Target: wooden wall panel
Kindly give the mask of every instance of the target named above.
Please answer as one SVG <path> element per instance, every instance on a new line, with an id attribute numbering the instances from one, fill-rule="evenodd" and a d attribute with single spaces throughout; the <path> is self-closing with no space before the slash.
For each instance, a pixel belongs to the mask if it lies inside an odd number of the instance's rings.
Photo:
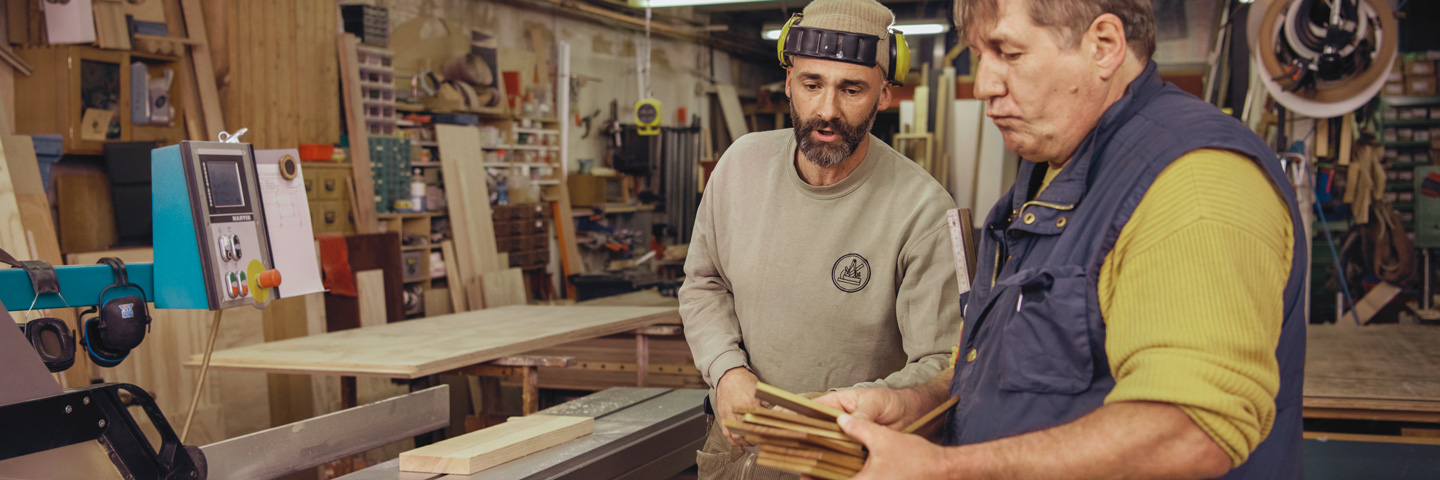
<path id="1" fill-rule="evenodd" d="M 209 37 L 226 127 L 231 130 L 250 129 L 243 139 L 261 149 L 292 148 L 301 143 L 331 144 L 340 141 L 340 107 L 335 34 L 338 19 L 334 2 L 326 0 L 203 0 Z"/>

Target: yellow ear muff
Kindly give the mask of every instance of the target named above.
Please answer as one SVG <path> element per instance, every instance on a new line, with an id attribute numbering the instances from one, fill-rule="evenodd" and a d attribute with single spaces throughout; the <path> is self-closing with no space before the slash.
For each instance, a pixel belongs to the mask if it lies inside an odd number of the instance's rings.
<path id="1" fill-rule="evenodd" d="M 903 85 L 904 80 L 908 73 L 911 61 L 910 50 L 903 34 L 897 30 L 891 29 L 892 36 L 890 50 L 890 82 L 896 85 Z"/>
<path id="2" fill-rule="evenodd" d="M 789 63 L 784 51 L 790 27 L 803 17 L 803 13 L 797 11 L 787 22 L 782 28 L 777 44 L 777 56 L 782 67 L 790 67 Z"/>

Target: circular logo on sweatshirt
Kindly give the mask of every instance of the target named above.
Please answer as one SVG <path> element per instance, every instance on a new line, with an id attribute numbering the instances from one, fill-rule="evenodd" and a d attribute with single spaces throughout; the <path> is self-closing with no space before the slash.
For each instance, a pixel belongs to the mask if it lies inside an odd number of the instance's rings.
<path id="1" fill-rule="evenodd" d="M 852 253 L 840 257 L 832 267 L 831 275 L 832 281 L 837 288 L 844 292 L 851 293 L 861 290 L 868 284 L 871 276 L 871 271 L 867 260 L 859 254 Z"/>

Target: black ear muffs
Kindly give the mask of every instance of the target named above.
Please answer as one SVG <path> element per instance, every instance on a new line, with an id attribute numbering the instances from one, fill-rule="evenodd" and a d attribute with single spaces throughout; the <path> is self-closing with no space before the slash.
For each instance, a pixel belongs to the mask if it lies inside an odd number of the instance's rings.
<path id="1" fill-rule="evenodd" d="M 882 39 L 878 36 L 795 25 L 803 18 L 803 13 L 796 12 L 782 28 L 777 45 L 777 55 L 782 67 L 791 67 L 790 56 L 796 55 L 871 66 L 875 66 L 876 47 Z M 901 86 L 910 69 L 911 55 L 903 34 L 899 30 L 891 28 L 890 33 L 888 68 L 886 80 L 892 85 Z"/>
<path id="2" fill-rule="evenodd" d="M 37 354 L 50 372 L 61 372 L 71 367 L 74 363 L 76 344 L 74 337 L 69 327 L 60 318 L 46 317 L 27 322 L 23 328 L 25 334 Z"/>
<path id="3" fill-rule="evenodd" d="M 105 367 L 114 367 L 123 361 L 131 350 L 142 342 L 149 329 L 151 321 L 145 299 L 145 293 L 142 288 L 129 282 L 123 262 L 113 257 L 104 257 L 99 262 L 110 266 L 116 282 L 101 291 L 99 306 L 86 310 L 82 315 L 94 313 L 93 317 L 84 320 L 82 342 L 90 358 L 98 365 Z M 128 289 L 138 290 L 139 295 L 129 295 L 106 299 L 106 294 L 112 289 Z"/>

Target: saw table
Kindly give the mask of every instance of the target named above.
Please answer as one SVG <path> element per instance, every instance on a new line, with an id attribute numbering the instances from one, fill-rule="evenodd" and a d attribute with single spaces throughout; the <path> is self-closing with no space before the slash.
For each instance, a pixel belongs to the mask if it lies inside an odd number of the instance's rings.
<path id="1" fill-rule="evenodd" d="M 415 480 L 568 479 L 645 479 L 668 478 L 694 465 L 696 451 L 700 449 L 705 438 L 706 418 L 701 406 L 706 390 L 638 388 L 612 388 L 539 412 L 546 415 L 594 417 L 593 433 L 471 475 L 452 475 L 400 472 L 398 458 L 339 478 L 343 480 Z"/>

